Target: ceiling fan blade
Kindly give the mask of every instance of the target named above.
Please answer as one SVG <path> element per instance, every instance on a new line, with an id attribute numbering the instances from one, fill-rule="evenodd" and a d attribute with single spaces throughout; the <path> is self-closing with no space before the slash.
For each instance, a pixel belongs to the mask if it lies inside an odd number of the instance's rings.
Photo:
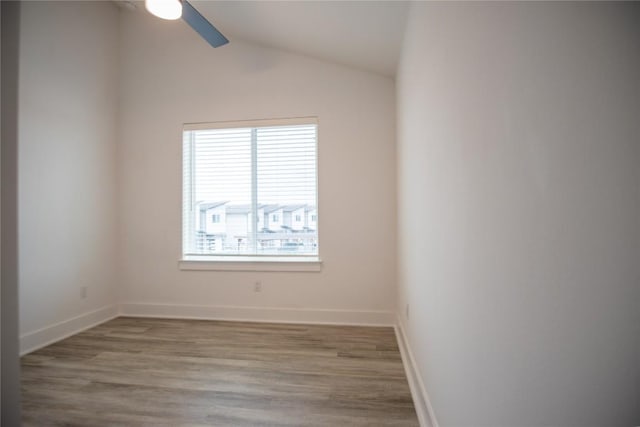
<path id="1" fill-rule="evenodd" d="M 182 0 L 182 4 L 183 8 L 182 13 L 182 18 L 214 48 L 227 44 L 230 41 L 221 33 L 189 3 L 185 0 Z"/>

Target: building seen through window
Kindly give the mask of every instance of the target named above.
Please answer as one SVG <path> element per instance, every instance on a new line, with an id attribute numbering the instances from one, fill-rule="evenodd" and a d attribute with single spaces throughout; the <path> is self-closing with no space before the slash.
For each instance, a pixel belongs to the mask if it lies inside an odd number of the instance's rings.
<path id="1" fill-rule="evenodd" d="M 318 254 L 317 160 L 317 126 L 313 120 L 306 119 L 301 122 L 261 125 L 259 121 L 255 125 L 239 127 L 235 124 L 186 125 L 183 136 L 183 255 L 267 255 L 312 256 Z"/>

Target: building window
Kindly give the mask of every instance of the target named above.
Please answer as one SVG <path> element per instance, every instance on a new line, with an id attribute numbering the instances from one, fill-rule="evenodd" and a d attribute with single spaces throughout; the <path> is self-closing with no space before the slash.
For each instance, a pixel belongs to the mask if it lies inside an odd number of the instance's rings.
<path id="1" fill-rule="evenodd" d="M 317 124 L 315 119 L 286 119 L 286 120 L 184 125 L 183 135 L 183 257 L 209 255 L 229 255 L 250 256 L 266 255 L 289 256 L 318 256 L 318 230 L 307 229 L 296 231 L 296 245 L 286 244 L 291 236 L 291 215 L 285 215 L 283 221 L 280 214 L 270 213 L 271 221 L 260 224 L 259 213 L 279 211 L 289 212 L 300 209 L 317 210 Z M 201 213 L 213 207 L 223 212 L 211 215 L 211 222 L 222 226 L 214 228 L 206 227 L 199 220 Z M 295 221 L 301 222 L 301 215 L 295 215 Z M 223 225 L 221 220 L 223 213 L 226 219 Z"/>
<path id="2" fill-rule="evenodd" d="M 312 215 L 311 218 L 311 219 L 313 222 L 317 221 L 317 217 L 316 215 Z"/>

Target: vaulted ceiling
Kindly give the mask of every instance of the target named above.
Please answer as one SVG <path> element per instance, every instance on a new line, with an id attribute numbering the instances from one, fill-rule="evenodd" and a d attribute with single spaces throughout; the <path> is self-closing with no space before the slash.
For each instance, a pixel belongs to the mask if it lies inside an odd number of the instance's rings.
<path id="1" fill-rule="evenodd" d="M 197 9 L 231 40 L 237 39 L 284 50 L 389 76 L 394 76 L 400 52 L 409 3 L 405 1 L 223 1 L 189 0 Z M 144 9 L 143 4 L 137 3 L 137 9 Z"/>

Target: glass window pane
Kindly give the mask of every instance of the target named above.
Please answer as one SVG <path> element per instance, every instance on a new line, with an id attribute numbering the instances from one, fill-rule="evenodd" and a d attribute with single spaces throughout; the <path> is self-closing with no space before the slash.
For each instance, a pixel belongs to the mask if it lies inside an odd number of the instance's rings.
<path id="1" fill-rule="evenodd" d="M 317 129 L 314 125 L 305 125 L 186 130 L 183 137 L 183 252 L 187 254 L 210 255 L 318 255 L 317 211 L 316 142 Z"/>

